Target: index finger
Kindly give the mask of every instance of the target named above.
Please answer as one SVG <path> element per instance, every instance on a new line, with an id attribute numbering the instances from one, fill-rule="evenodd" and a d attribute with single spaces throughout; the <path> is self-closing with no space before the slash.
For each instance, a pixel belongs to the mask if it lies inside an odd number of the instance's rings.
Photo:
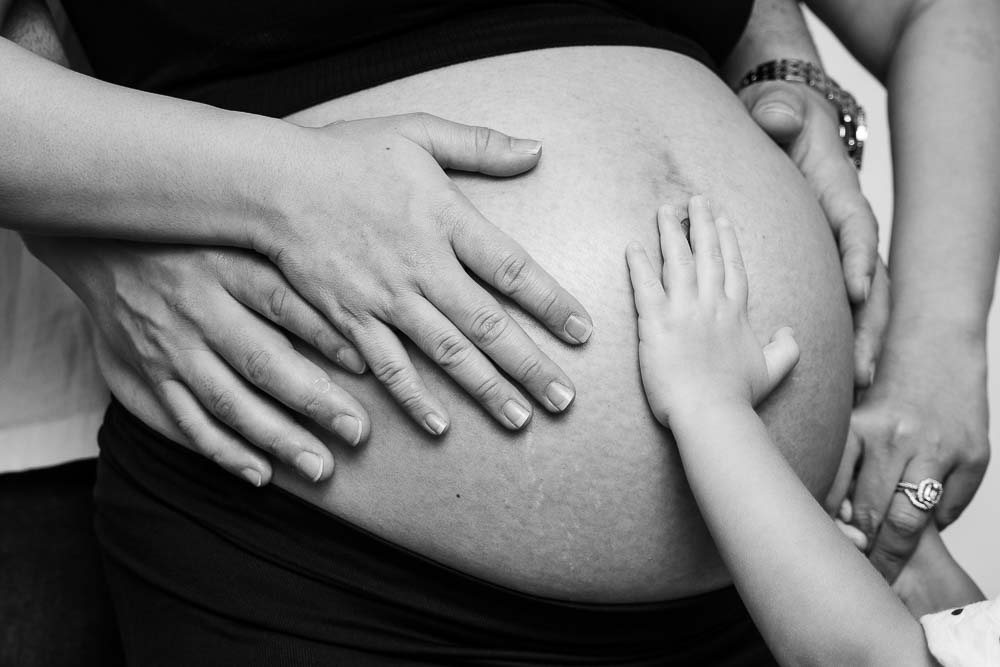
<path id="1" fill-rule="evenodd" d="M 502 294 L 512 299 L 542 323 L 555 335 L 567 343 L 580 344 L 588 340 L 593 330 L 593 322 L 585 308 L 532 258 L 521 246 L 483 217 L 463 195 L 457 193 L 453 220 L 447 221 L 450 232 L 450 240 L 458 258 L 466 267 Z"/>

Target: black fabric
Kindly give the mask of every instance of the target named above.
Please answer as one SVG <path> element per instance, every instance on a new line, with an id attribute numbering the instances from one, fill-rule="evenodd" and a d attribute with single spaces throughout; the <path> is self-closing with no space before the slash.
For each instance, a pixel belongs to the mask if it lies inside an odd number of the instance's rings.
<path id="1" fill-rule="evenodd" d="M 254 488 L 138 423 L 118 404 L 111 405 L 100 435 L 101 455 L 97 488 L 97 526 L 130 665 L 380 665 L 415 664 L 537 665 L 772 665 L 773 661 L 733 589 L 657 604 L 613 605 L 572 604 L 528 596 L 480 581 L 394 546 L 313 507 L 274 487 Z"/>
<path id="2" fill-rule="evenodd" d="M 91 459 L 38 470 L 0 475 L 0 665 L 23 667 L 78 667 L 82 665 L 116 666 L 125 664 L 93 528 L 93 490 L 97 460 Z"/>
<path id="3" fill-rule="evenodd" d="M 699 2 L 652 0 L 533 2 L 414 0 L 371 0 L 365 3 L 319 2 L 312 0 L 105 0 L 97 3 L 84 0 L 63 1 L 97 76 L 113 82 L 242 111 L 279 116 L 362 89 L 435 68 L 496 55 L 550 47 L 582 45 L 629 45 L 659 48 L 685 53 L 713 67 L 724 59 L 741 34 L 752 8 L 753 0 L 703 0 Z"/>

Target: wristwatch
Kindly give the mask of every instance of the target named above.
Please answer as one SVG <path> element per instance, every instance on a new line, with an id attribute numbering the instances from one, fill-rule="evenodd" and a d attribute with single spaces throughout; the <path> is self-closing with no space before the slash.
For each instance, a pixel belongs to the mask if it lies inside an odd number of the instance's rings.
<path id="1" fill-rule="evenodd" d="M 762 63 L 745 75 L 739 84 L 738 90 L 762 81 L 786 81 L 803 83 L 817 90 L 825 96 L 838 111 L 840 127 L 840 136 L 852 161 L 857 169 L 861 168 L 864 144 L 868 135 L 864 109 L 849 92 L 840 87 L 834 79 L 826 74 L 819 66 L 807 61 L 792 59 L 781 59 Z"/>

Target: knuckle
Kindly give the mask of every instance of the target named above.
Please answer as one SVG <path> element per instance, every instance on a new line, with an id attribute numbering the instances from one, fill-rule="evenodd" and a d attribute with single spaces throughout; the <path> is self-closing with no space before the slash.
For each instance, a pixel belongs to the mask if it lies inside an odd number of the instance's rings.
<path id="1" fill-rule="evenodd" d="M 537 308 L 538 315 L 545 321 L 552 319 L 561 314 L 562 309 L 561 307 L 560 296 L 556 289 L 548 288 L 544 288 L 541 292 Z M 565 318 L 559 317 L 560 321 Z"/>
<path id="2" fill-rule="evenodd" d="M 896 512 L 891 512 L 886 519 L 886 526 L 899 536 L 909 543 L 914 540 L 919 536 L 925 525 L 925 518 L 916 514 L 916 512 L 907 508 Z"/>
<path id="3" fill-rule="evenodd" d="M 882 521 L 882 513 L 874 508 L 855 505 L 854 510 L 854 518 L 857 525 L 869 537 L 873 536 L 877 533 Z"/>
<path id="4" fill-rule="evenodd" d="M 262 438 L 260 442 L 257 443 L 261 449 L 271 454 L 276 455 L 282 451 L 285 440 L 282 436 L 276 433 L 272 433 Z"/>
<path id="5" fill-rule="evenodd" d="M 660 281 L 654 278 L 648 278 L 641 281 L 640 288 L 645 291 L 650 291 L 654 290 L 658 288 L 662 288 Z"/>
<path id="6" fill-rule="evenodd" d="M 267 304 L 268 312 L 271 318 L 279 321 L 286 312 L 287 302 L 289 295 L 289 291 L 287 287 L 282 285 L 278 285 L 271 290 L 268 297 Z"/>
<path id="7" fill-rule="evenodd" d="M 491 376 L 480 382 L 472 391 L 472 395 L 481 402 L 485 404 L 491 404 L 497 402 L 501 396 L 501 384 L 496 376 Z"/>
<path id="8" fill-rule="evenodd" d="M 319 391 L 313 391 L 306 394 L 299 402 L 302 414 L 316 421 L 324 412 L 325 403 L 323 400 Z"/>
<path id="9" fill-rule="evenodd" d="M 680 253 L 680 256 L 675 257 L 671 256 L 669 260 L 672 263 L 685 271 L 693 270 L 696 262 L 692 253 Z"/>
<path id="10" fill-rule="evenodd" d="M 474 149 L 477 154 L 484 154 L 488 152 L 491 144 L 495 139 L 493 131 L 487 127 L 477 126 L 472 129 L 474 141 Z"/>
<path id="11" fill-rule="evenodd" d="M 509 332 L 511 321 L 508 315 L 498 306 L 490 305 L 479 308 L 473 315 L 471 323 L 471 334 L 477 345 L 482 348 L 486 348 L 495 344 Z"/>
<path id="12" fill-rule="evenodd" d="M 396 359 L 382 359 L 373 362 L 371 369 L 376 378 L 386 386 L 392 388 L 404 381 L 406 374 L 406 367 Z"/>
<path id="13" fill-rule="evenodd" d="M 378 380 L 389 390 L 404 409 L 414 411 L 424 404 L 424 400 L 420 385 L 411 374 L 404 364 L 394 359 L 374 362 L 371 366 L 371 370 Z"/>
<path id="14" fill-rule="evenodd" d="M 541 359 L 536 356 L 530 356 L 523 360 L 518 366 L 516 370 L 515 377 L 523 384 L 528 384 L 545 374 L 546 370 L 546 366 Z"/>
<path id="15" fill-rule="evenodd" d="M 185 439 L 192 444 L 198 444 L 201 438 L 198 429 L 194 420 L 184 417 L 179 417 L 175 419 L 175 424 L 178 430 Z"/>
<path id="16" fill-rule="evenodd" d="M 500 261 L 494 273 L 493 285 L 502 293 L 508 296 L 512 296 L 525 288 L 531 279 L 530 260 L 524 252 L 513 251 L 506 254 Z"/>
<path id="17" fill-rule="evenodd" d="M 441 332 L 432 336 L 431 351 L 431 356 L 440 367 L 447 369 L 454 368 L 461 365 L 467 361 L 472 351 L 471 346 L 461 333 L 454 330 Z"/>
<path id="18" fill-rule="evenodd" d="M 368 333 L 369 323 L 365 320 L 351 312 L 344 307 L 340 307 L 335 317 L 336 326 L 350 341 L 355 342 L 363 340 L 367 337 Z"/>
<path id="19" fill-rule="evenodd" d="M 235 398 L 231 392 L 213 387 L 209 393 L 209 408 L 214 415 L 224 422 L 231 425 L 234 422 L 236 405 Z"/>
<path id="20" fill-rule="evenodd" d="M 896 574 L 909 558 L 909 554 L 890 548 L 883 546 L 878 546 L 872 554 L 872 560 L 877 569 L 885 576 L 890 576 L 894 578 Z"/>
<path id="21" fill-rule="evenodd" d="M 269 382 L 272 374 L 272 357 L 270 353 L 264 350 L 256 349 L 249 353 L 246 357 L 243 364 L 244 372 L 247 378 L 256 385 L 261 386 Z"/>
<path id="22" fill-rule="evenodd" d="M 722 253 L 720 248 L 716 247 L 711 247 L 703 251 L 704 257 L 712 262 L 721 264 L 724 260 Z"/>
<path id="23" fill-rule="evenodd" d="M 424 128 L 425 128 L 436 118 L 427 112 L 412 112 L 405 115 L 404 118 Z"/>
<path id="24" fill-rule="evenodd" d="M 973 439 L 969 451 L 969 466 L 975 468 L 985 470 L 991 458 L 991 450 L 988 437 L 984 435 Z"/>
<path id="25" fill-rule="evenodd" d="M 329 327 L 323 324 L 316 324 L 307 328 L 303 334 L 302 339 L 308 343 L 314 348 L 321 351 L 332 349 L 337 342 L 336 337 L 332 332 Z"/>
<path id="26" fill-rule="evenodd" d="M 453 230 L 464 226 L 466 218 L 466 210 L 457 187 L 454 183 L 449 182 L 442 190 L 437 200 L 433 217 L 441 228 Z"/>

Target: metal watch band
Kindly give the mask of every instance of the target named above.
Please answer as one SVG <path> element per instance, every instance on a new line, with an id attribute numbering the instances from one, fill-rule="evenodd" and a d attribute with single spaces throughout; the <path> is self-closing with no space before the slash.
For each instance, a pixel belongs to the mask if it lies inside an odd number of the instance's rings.
<path id="1" fill-rule="evenodd" d="M 864 144 L 868 134 L 864 109 L 851 94 L 842 88 L 818 66 L 810 62 L 796 59 L 781 59 L 763 63 L 747 73 L 739 83 L 738 90 L 759 82 L 776 80 L 803 83 L 817 90 L 829 100 L 838 111 L 840 126 L 840 136 L 855 167 L 860 170 L 862 162 Z"/>

